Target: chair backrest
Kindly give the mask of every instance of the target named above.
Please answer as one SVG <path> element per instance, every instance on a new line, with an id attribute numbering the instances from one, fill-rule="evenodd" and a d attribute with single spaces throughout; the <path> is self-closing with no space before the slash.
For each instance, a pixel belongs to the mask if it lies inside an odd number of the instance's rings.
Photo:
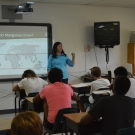
<path id="1" fill-rule="evenodd" d="M 110 95 L 98 94 L 96 94 L 92 93 L 92 96 L 94 100 L 94 104 L 100 99 L 107 96 L 111 96 Z M 109 90 L 109 88 L 102 88 L 98 89 L 99 91 L 102 90 Z"/>
<path id="2" fill-rule="evenodd" d="M 97 90 L 109 90 L 109 87 L 105 87 L 107 88 L 100 88 Z"/>
<path id="3" fill-rule="evenodd" d="M 117 131 L 116 135 L 135 135 L 135 127 L 131 127 L 127 128 L 124 128 Z"/>
<path id="4" fill-rule="evenodd" d="M 17 97 L 20 97 L 20 99 L 24 99 L 26 96 L 25 90 L 22 89 L 21 91 L 16 91 L 15 94 Z"/>
<path id="5" fill-rule="evenodd" d="M 0 135 L 12 135 L 11 130 L 9 129 L 5 129 L 7 130 L 0 130 Z"/>
<path id="6" fill-rule="evenodd" d="M 34 97 L 40 92 L 32 92 L 34 93 L 30 93 L 29 92 L 28 97 Z"/>
<path id="7" fill-rule="evenodd" d="M 75 113 L 80 112 L 80 109 L 78 108 L 62 108 L 64 109 L 60 109 L 57 114 L 55 121 L 54 126 L 52 130 L 53 131 L 48 130 L 45 126 L 45 130 L 50 133 L 52 134 L 59 133 L 65 133 L 67 129 L 66 128 L 65 116 L 64 118 L 63 114 Z"/>
<path id="8" fill-rule="evenodd" d="M 108 71 L 108 78 L 109 76 L 108 80 L 110 81 L 111 84 L 112 79 L 112 75 L 111 71 Z"/>

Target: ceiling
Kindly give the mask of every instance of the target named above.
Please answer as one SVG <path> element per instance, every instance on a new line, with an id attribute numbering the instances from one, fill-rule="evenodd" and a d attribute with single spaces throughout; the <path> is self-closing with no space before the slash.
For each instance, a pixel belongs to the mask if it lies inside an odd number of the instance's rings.
<path id="1" fill-rule="evenodd" d="M 135 6 L 135 0 L 28 0 L 29 1 L 35 2 L 38 3 L 49 3 L 64 4 L 70 4 L 83 5 L 98 6 L 105 6 L 109 7 L 107 6 L 114 7 L 121 7 L 134 8 Z M 1 1 L 5 1 L 3 2 L 7 1 L 11 1 L 14 2 L 12 1 L 21 2 L 26 2 L 27 0 L 0 0 Z"/>

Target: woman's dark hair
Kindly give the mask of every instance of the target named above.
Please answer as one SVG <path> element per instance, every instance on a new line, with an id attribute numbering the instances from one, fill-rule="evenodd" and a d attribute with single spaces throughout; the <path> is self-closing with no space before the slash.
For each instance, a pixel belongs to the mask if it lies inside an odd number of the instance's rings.
<path id="1" fill-rule="evenodd" d="M 91 71 L 91 75 L 95 76 L 96 77 L 100 77 L 101 75 L 101 71 L 99 67 L 94 67 L 90 69 Z"/>
<path id="2" fill-rule="evenodd" d="M 116 68 L 114 71 L 115 76 L 119 76 L 117 75 L 122 76 L 126 76 L 127 78 L 128 73 L 125 67 L 119 66 L 121 67 Z"/>
<path id="3" fill-rule="evenodd" d="M 22 79 L 29 77 L 33 77 L 31 78 L 37 77 L 36 73 L 32 70 L 28 69 L 27 71 L 26 69 L 22 75 Z"/>
<path id="4" fill-rule="evenodd" d="M 63 74 L 61 69 L 57 68 L 52 68 L 48 74 L 48 79 L 50 83 L 61 82 L 63 77 Z"/>
<path id="5" fill-rule="evenodd" d="M 63 44 L 60 42 L 55 42 L 53 46 L 52 53 L 52 57 L 55 58 L 56 58 L 57 52 L 57 47 L 59 44 Z M 63 49 L 62 52 L 60 53 L 62 53 L 66 56 L 65 52 L 64 51 Z"/>
<path id="6" fill-rule="evenodd" d="M 127 77 L 123 76 L 120 76 L 115 80 L 114 85 L 114 92 L 115 90 L 117 94 L 120 95 L 125 95 L 128 91 L 130 87 L 131 83 L 129 79 Z"/>

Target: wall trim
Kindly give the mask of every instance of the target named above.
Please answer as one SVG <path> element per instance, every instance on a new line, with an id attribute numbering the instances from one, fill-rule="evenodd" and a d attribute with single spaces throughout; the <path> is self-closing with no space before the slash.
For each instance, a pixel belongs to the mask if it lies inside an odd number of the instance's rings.
<path id="1" fill-rule="evenodd" d="M 15 109 L 8 109 L 4 110 L 0 110 L 0 114 L 8 114 L 15 113 Z M 19 109 L 16 109 L 17 114 L 19 111 Z"/>

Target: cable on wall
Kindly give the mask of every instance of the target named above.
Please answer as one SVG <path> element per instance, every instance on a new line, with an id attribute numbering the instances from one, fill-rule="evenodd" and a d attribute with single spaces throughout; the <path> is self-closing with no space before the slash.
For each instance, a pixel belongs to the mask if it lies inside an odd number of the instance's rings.
<path id="1" fill-rule="evenodd" d="M 82 81 L 83 81 L 80 77 L 72 75 L 73 74 L 69 74 L 69 75 L 79 79 Z"/>
<path id="2" fill-rule="evenodd" d="M 106 71 L 108 72 L 107 62 L 106 65 Z"/>
<path id="3" fill-rule="evenodd" d="M 98 68 L 98 62 L 96 53 L 95 46 L 94 46 L 95 57 L 96 57 L 97 66 Z"/>

